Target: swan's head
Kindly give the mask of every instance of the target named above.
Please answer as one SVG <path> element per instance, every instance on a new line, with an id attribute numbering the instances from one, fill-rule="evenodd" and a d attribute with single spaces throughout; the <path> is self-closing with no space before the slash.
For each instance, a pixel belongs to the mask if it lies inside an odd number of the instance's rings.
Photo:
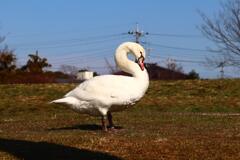
<path id="1" fill-rule="evenodd" d="M 135 62 L 138 64 L 142 71 L 144 70 L 144 62 L 146 54 L 145 55 L 145 50 L 140 44 L 132 42 L 126 42 L 124 43 L 120 46 L 124 46 L 124 47 L 127 51 L 129 53 L 133 54 L 135 57 Z"/>
<path id="2" fill-rule="evenodd" d="M 132 50 L 132 54 L 133 53 L 136 59 L 135 62 L 138 64 L 142 71 L 144 70 L 144 66 L 145 56 L 146 56 L 144 48 L 139 44 L 135 43 L 134 43 L 136 47 L 135 46 Z"/>
<path id="3" fill-rule="evenodd" d="M 130 42 L 124 42 L 117 48 L 115 56 L 115 60 L 118 66 L 119 67 L 124 71 L 131 74 L 136 71 L 131 71 L 129 70 L 133 70 L 134 67 L 132 66 L 137 66 L 136 63 L 137 63 L 141 70 L 144 71 L 145 67 L 144 66 L 145 55 L 146 56 L 144 48 L 139 44 L 138 43 Z M 128 60 L 127 54 L 133 54 L 136 60 L 135 62 Z"/>

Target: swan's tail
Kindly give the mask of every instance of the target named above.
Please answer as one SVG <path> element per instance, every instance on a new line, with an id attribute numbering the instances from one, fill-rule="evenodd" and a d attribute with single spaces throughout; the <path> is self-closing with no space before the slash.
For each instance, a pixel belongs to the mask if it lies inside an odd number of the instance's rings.
<path id="1" fill-rule="evenodd" d="M 65 98 L 55 100 L 49 103 L 54 103 L 66 105 L 70 107 L 72 109 L 78 112 L 82 113 L 86 113 L 91 115 L 95 115 L 96 114 L 91 112 L 91 108 L 93 107 L 89 102 L 83 101 L 80 100 L 74 97 L 63 97 Z M 89 109 L 90 107 L 90 111 Z"/>
<path id="2" fill-rule="evenodd" d="M 50 102 L 51 103 L 58 103 L 70 105 L 78 105 L 79 104 L 79 100 L 73 97 L 66 97 L 64 98 L 55 100 Z"/>

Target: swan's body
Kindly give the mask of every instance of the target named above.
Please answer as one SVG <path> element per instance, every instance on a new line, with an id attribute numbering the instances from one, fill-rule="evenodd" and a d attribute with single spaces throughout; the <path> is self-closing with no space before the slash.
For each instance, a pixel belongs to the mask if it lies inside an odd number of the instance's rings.
<path id="1" fill-rule="evenodd" d="M 96 116 L 100 115 L 104 119 L 107 115 L 111 126 L 112 121 L 110 112 L 121 111 L 127 108 L 126 106 L 130 106 L 142 98 L 148 87 L 149 83 L 148 73 L 144 67 L 143 63 L 145 54 L 143 47 L 138 44 L 131 42 L 126 42 L 121 44 L 116 51 L 115 60 L 119 68 L 124 71 L 128 73 L 132 74 L 133 77 L 124 76 L 118 75 L 108 75 L 98 76 L 88 80 L 82 83 L 77 87 L 65 95 L 63 99 L 54 100 L 53 103 L 63 103 L 69 105 L 73 109 L 78 112 Z M 128 59 L 127 54 L 132 53 L 138 60 L 138 64 Z M 107 128 L 103 125 L 104 129 Z"/>

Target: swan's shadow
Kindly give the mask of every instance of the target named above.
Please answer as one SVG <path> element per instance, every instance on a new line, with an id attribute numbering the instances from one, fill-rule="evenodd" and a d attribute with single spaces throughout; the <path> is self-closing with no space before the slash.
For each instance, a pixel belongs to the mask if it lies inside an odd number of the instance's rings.
<path id="1" fill-rule="evenodd" d="M 80 130 L 93 131 L 102 130 L 102 126 L 94 124 L 79 124 L 81 125 L 76 125 L 68 127 L 53 128 L 49 129 L 48 130 L 48 131 L 61 130 Z M 124 128 L 120 126 L 116 126 L 113 128 L 118 129 L 122 129 Z"/>
<path id="2" fill-rule="evenodd" d="M 67 159 L 82 160 L 80 159 L 89 160 L 103 159 L 110 160 L 121 160 L 118 157 L 105 153 L 87 150 L 85 149 L 80 149 L 63 145 L 46 142 L 35 142 L 23 140 L 19 140 L 7 139 L 0 138 L 0 151 L 6 152 L 20 159 L 31 160 L 63 160 Z"/>

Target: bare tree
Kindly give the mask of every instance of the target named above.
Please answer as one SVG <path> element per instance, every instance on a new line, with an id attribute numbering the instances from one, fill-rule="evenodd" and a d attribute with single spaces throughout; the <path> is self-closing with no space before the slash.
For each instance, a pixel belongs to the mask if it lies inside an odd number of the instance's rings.
<path id="1" fill-rule="evenodd" d="M 165 63 L 167 68 L 173 71 L 179 72 L 181 73 L 185 72 L 183 70 L 183 68 L 180 63 L 179 65 L 178 63 L 177 65 L 176 60 L 169 58 L 168 58 Z"/>
<path id="2" fill-rule="evenodd" d="M 107 58 L 104 58 L 106 65 L 109 70 L 110 73 L 113 74 L 117 72 L 118 70 L 116 66 L 112 66 L 110 62 L 109 62 Z"/>
<path id="3" fill-rule="evenodd" d="M 199 27 L 204 36 L 215 43 L 217 47 L 217 49 L 210 49 L 210 51 L 221 53 L 220 55 L 221 57 L 221 61 L 217 60 L 216 60 L 218 64 L 222 64 L 224 62 L 228 62 L 227 65 L 232 66 L 240 66 L 240 0 L 228 0 L 224 3 L 221 3 L 221 8 L 217 14 L 212 18 L 210 18 L 203 13 L 199 11 L 200 16 L 202 17 L 203 23 L 200 27 Z M 214 58 L 211 59 L 214 61 Z"/>
<path id="4" fill-rule="evenodd" d="M 61 71 L 66 74 L 70 75 L 74 75 L 75 76 L 78 72 L 79 69 L 75 66 L 69 65 L 61 65 L 60 68 Z"/>

